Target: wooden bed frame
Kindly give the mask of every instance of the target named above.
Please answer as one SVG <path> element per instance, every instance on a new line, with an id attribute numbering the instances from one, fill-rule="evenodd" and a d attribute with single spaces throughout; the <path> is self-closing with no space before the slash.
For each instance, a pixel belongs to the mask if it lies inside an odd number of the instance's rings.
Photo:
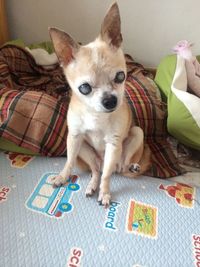
<path id="1" fill-rule="evenodd" d="M 7 41 L 8 41 L 9 37 L 8 32 L 7 20 L 5 4 L 5 0 L 0 0 L 0 46 Z"/>

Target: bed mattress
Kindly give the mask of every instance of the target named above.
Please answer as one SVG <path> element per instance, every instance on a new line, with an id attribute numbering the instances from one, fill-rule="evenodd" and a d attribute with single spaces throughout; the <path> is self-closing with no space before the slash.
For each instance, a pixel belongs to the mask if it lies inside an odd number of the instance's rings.
<path id="1" fill-rule="evenodd" d="M 110 207 L 106 209 L 97 203 L 97 194 L 90 198 L 85 198 L 85 190 L 90 178 L 90 174 L 81 172 L 75 169 L 65 186 L 55 189 L 52 186 L 51 178 L 62 168 L 65 162 L 65 158 L 56 158 L 34 157 L 13 153 L 7 153 L 1 152 L 0 157 L 0 267 L 26 266 L 31 267 L 61 267 L 74 267 L 78 266 L 93 267 L 148 267 L 183 267 L 200 266 L 200 189 L 188 185 L 165 180 L 157 179 L 144 176 L 136 179 L 130 179 L 117 175 L 112 176 L 111 181 L 112 201 Z"/>

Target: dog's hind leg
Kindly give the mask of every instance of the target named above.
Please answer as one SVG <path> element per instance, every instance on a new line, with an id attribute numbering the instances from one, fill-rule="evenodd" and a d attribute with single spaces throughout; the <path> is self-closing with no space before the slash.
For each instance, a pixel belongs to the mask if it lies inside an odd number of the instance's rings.
<path id="1" fill-rule="evenodd" d="M 130 131 L 129 135 L 125 141 L 123 145 L 123 152 L 121 161 L 120 165 L 122 165 L 118 168 L 118 172 L 125 176 L 132 178 L 142 174 L 149 169 L 151 162 L 151 152 L 149 146 L 144 144 L 144 135 L 143 131 L 140 127 L 134 126 L 133 126 Z"/>
<path id="2" fill-rule="evenodd" d="M 131 159 L 131 162 L 128 167 L 126 171 L 122 173 L 123 175 L 127 177 L 134 178 L 138 176 L 143 174 L 144 173 L 150 168 L 151 164 L 151 151 L 148 145 L 146 144 L 145 144 L 142 150 L 143 151 L 142 156 L 141 154 L 137 152 L 136 153 Z M 140 154 L 141 156 L 140 160 L 138 157 L 138 156 Z M 136 162 L 138 163 L 135 163 Z"/>
<path id="3" fill-rule="evenodd" d="M 92 147 L 91 147 L 85 142 L 83 142 L 78 157 L 80 157 L 81 160 L 88 165 L 91 170 L 92 173 L 90 182 L 89 183 L 87 186 L 86 191 L 85 193 L 87 197 L 92 196 L 96 190 L 97 189 L 100 175 L 101 160 L 100 159 L 95 152 Z"/>
<path id="4" fill-rule="evenodd" d="M 128 171 L 130 167 L 134 173 L 136 170 L 136 172 L 140 170 L 139 162 L 141 158 L 143 153 L 144 143 L 144 136 L 143 131 L 140 127 L 134 126 L 130 129 L 129 135 L 125 141 L 123 145 L 123 149 L 122 156 L 121 160 L 120 165 L 118 168 L 118 172 L 119 172 L 123 173 Z"/>
<path id="5" fill-rule="evenodd" d="M 121 161 L 120 165 L 121 165 L 119 169 L 118 167 L 118 172 L 119 172 L 125 176 L 130 177 L 135 177 L 142 174 L 146 171 L 147 171 L 150 166 L 151 162 L 151 153 L 150 149 L 148 145 L 144 145 L 144 135 L 143 131 L 140 127 L 134 126 L 133 126 L 130 131 L 129 135 L 125 141 L 123 145 L 123 152 Z"/>

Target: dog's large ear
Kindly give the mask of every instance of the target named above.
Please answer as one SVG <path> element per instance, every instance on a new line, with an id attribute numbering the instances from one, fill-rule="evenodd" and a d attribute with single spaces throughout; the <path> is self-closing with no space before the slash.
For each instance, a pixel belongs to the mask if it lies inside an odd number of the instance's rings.
<path id="1" fill-rule="evenodd" d="M 120 47 L 122 42 L 121 27 L 121 23 L 119 10 L 118 5 L 117 3 L 114 3 L 110 8 L 107 13 L 102 24 L 101 29 L 100 36 L 102 40 L 118 48 Z"/>
<path id="2" fill-rule="evenodd" d="M 53 43 L 55 51 L 60 62 L 61 66 L 65 66 L 73 59 L 79 48 L 79 45 L 73 40 L 71 36 L 70 36 L 66 33 L 56 28 L 49 28 L 49 33 Z"/>

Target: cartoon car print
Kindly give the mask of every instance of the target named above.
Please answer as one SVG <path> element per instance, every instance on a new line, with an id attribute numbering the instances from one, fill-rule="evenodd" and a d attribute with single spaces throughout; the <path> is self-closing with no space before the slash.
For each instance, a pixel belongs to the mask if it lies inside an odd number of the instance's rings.
<path id="1" fill-rule="evenodd" d="M 159 187 L 159 189 L 163 190 L 171 197 L 175 198 L 176 202 L 181 206 L 183 207 L 192 208 L 193 206 L 195 192 L 195 188 L 192 187 L 188 185 L 181 183 L 176 183 L 175 185 L 171 185 L 164 187 L 165 186 L 161 184 Z"/>
<path id="2" fill-rule="evenodd" d="M 23 168 L 28 165 L 28 163 L 34 159 L 35 157 L 30 155 L 26 155 L 16 152 L 5 152 L 6 156 L 7 154 L 7 159 L 10 160 L 10 163 L 12 167 L 19 168 Z"/>
<path id="3" fill-rule="evenodd" d="M 26 206 L 30 209 L 42 213 L 51 217 L 57 218 L 61 218 L 66 213 L 72 211 L 73 207 L 70 202 L 73 192 L 79 191 L 80 187 L 78 183 L 77 184 L 78 177 L 77 175 L 73 175 L 69 177 L 65 185 L 54 189 L 52 178 L 58 174 L 54 173 L 45 173 L 41 178 L 38 184 L 29 198 L 26 203 Z"/>

